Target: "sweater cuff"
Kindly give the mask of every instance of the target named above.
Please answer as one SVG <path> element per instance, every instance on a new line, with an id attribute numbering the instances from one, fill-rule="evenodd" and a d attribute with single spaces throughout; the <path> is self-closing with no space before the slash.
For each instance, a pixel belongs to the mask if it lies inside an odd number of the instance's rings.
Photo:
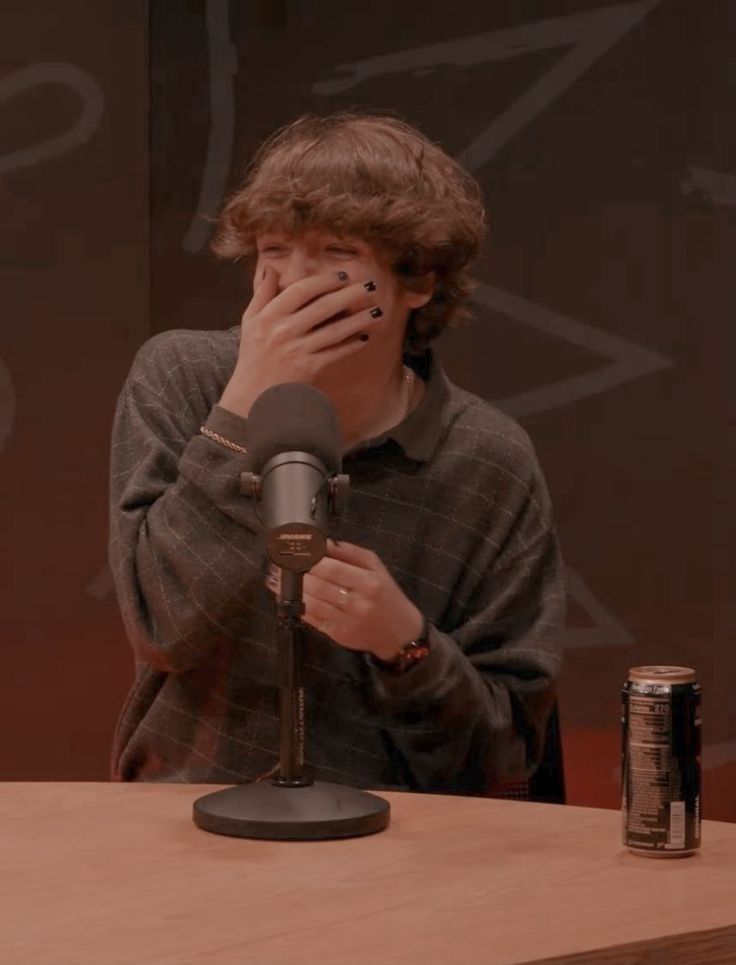
<path id="1" fill-rule="evenodd" d="M 216 404 L 210 412 L 204 426 L 215 433 L 240 446 L 247 447 L 247 419 L 240 416 Z"/>
<path id="2" fill-rule="evenodd" d="M 378 697 L 386 710 L 391 711 L 433 703 L 437 698 L 437 693 L 452 675 L 452 667 L 466 658 L 452 637 L 441 632 L 430 622 L 428 629 L 429 654 L 405 672 L 397 674 L 389 668 L 385 669 L 372 662 L 373 672 Z"/>
<path id="3" fill-rule="evenodd" d="M 253 529 L 261 529 L 252 500 L 244 497 L 241 488 L 241 473 L 249 469 L 249 455 L 245 452 L 237 451 L 204 433 L 197 431 L 184 449 L 178 464 L 179 471 L 183 478 L 200 490 L 215 505 L 227 515 Z M 218 406 L 214 406 L 202 427 L 236 446 L 241 446 L 245 441 L 245 420 Z"/>

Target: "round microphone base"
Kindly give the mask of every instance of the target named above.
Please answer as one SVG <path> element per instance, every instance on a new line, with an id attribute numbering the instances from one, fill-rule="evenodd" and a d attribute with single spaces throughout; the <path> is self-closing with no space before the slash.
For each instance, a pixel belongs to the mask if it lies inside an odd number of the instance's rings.
<path id="1" fill-rule="evenodd" d="M 385 829 L 390 822 L 390 804 L 374 794 L 338 784 L 317 781 L 305 786 L 280 786 L 270 783 L 250 783 L 220 790 L 198 798 L 193 804 L 193 820 L 198 827 L 209 832 L 239 837 L 274 840 L 314 840 L 355 837 L 375 833 Z"/>

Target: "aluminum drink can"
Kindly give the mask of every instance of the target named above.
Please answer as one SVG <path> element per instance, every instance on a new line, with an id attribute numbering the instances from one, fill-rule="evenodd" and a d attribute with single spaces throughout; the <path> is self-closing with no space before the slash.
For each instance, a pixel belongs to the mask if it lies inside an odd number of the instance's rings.
<path id="1" fill-rule="evenodd" d="M 700 688 L 694 670 L 685 667 L 645 666 L 631 669 L 622 694 L 622 808 L 624 845 L 636 854 L 660 857 L 686 856 L 695 852 L 701 844 L 701 737 Z"/>

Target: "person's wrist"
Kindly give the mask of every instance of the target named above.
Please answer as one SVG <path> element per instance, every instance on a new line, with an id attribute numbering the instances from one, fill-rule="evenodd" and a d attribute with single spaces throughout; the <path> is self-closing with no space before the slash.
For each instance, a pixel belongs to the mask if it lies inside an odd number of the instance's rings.
<path id="1" fill-rule="evenodd" d="M 423 633 L 425 626 L 425 620 L 422 613 L 414 606 L 413 611 L 402 626 L 387 645 L 385 641 L 378 643 L 376 647 L 371 649 L 371 655 L 381 662 L 389 663 L 395 660 L 407 643 L 419 638 Z"/>
<path id="2" fill-rule="evenodd" d="M 254 400 L 252 393 L 244 390 L 238 383 L 235 372 L 234 375 L 225 387 L 218 402 L 219 406 L 240 417 L 247 419 Z"/>
<path id="3" fill-rule="evenodd" d="M 394 650 L 389 658 L 377 656 L 375 653 L 371 654 L 372 662 L 381 670 L 394 674 L 402 674 L 429 656 L 430 649 L 429 634 L 429 624 L 425 617 L 420 613 L 419 618 L 421 622 L 419 631 L 413 635 L 398 650 Z"/>

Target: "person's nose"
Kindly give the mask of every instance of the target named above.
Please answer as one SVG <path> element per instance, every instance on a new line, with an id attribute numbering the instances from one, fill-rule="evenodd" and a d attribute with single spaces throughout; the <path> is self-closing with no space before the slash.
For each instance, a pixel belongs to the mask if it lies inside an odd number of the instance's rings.
<path id="1" fill-rule="evenodd" d="M 303 279 L 318 273 L 319 269 L 318 259 L 304 248 L 297 247 L 291 250 L 287 257 L 282 259 L 278 267 L 279 275 L 279 285 L 282 290 Z"/>

